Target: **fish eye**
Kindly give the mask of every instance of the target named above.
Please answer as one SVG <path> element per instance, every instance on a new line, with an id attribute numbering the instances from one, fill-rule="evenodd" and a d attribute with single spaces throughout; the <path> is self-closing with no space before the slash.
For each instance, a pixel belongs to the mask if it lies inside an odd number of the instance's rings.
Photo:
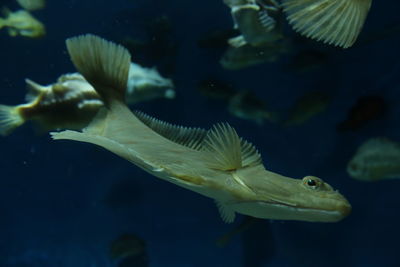
<path id="1" fill-rule="evenodd" d="M 315 189 L 319 188 L 321 186 L 321 182 L 318 178 L 310 176 L 307 176 L 303 178 L 303 184 L 310 188 Z"/>

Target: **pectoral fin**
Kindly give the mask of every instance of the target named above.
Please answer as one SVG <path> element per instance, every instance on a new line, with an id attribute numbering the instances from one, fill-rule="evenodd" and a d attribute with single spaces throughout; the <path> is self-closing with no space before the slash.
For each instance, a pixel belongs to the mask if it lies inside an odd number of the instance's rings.
<path id="1" fill-rule="evenodd" d="M 225 204 L 217 200 L 215 200 L 215 202 L 220 213 L 222 220 L 226 223 L 231 223 L 234 221 L 235 217 L 235 211 L 230 208 Z"/>

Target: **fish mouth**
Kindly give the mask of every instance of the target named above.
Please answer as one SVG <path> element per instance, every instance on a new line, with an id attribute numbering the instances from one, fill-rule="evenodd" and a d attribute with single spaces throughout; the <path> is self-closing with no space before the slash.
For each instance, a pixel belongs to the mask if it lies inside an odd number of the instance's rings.
<path id="1" fill-rule="evenodd" d="M 277 202 L 257 201 L 252 202 L 242 202 L 232 203 L 232 208 L 239 213 L 251 216 L 258 218 L 278 220 L 290 220 L 314 222 L 336 222 L 341 220 L 347 216 L 351 211 L 351 207 L 349 203 L 344 202 L 344 203 L 325 208 L 301 206 L 292 204 Z"/>
<path id="2" fill-rule="evenodd" d="M 348 216 L 351 213 L 352 209 L 351 205 L 348 203 L 344 203 L 333 208 L 326 209 L 320 208 L 316 208 L 300 206 L 293 205 L 285 203 L 280 203 L 274 202 L 272 203 L 268 202 L 264 202 L 265 204 L 273 206 L 277 208 L 285 209 L 299 215 L 303 214 L 305 217 L 309 216 L 310 220 L 304 218 L 301 220 L 310 221 L 332 222 L 336 222 L 341 220 Z"/>

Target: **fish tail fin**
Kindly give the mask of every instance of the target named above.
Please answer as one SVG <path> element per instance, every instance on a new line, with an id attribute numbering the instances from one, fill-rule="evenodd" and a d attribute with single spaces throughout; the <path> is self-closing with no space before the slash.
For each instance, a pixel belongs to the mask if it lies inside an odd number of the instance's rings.
<path id="1" fill-rule="evenodd" d="M 362 28 L 370 8 L 372 0 L 283 0 L 283 7 L 288 16 L 289 23 L 293 26 L 293 29 L 306 37 L 344 48 L 351 47 L 356 40 Z"/>
<path id="2" fill-rule="evenodd" d="M 14 106 L 0 105 L 0 135 L 5 136 L 9 134 L 16 128 L 22 124 L 23 124 L 25 120 L 22 117 L 19 112 L 19 108 L 18 106 Z"/>
<path id="3" fill-rule="evenodd" d="M 124 102 L 131 58 L 128 50 L 121 46 L 91 34 L 87 34 L 67 39 L 66 41 L 67 49 L 72 61 L 76 68 L 95 89 L 108 107 L 112 101 Z"/>

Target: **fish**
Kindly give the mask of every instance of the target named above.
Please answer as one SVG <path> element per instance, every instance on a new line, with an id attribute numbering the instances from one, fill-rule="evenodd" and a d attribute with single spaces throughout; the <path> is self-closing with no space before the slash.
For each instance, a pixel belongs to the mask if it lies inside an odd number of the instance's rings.
<path id="1" fill-rule="evenodd" d="M 276 112 L 267 111 L 266 104 L 250 91 L 240 91 L 233 95 L 230 99 L 228 105 L 228 109 L 230 113 L 239 118 L 250 120 L 255 122 L 259 125 L 263 125 L 264 121 L 267 120 L 271 122 L 276 122 L 278 117 Z"/>
<path id="2" fill-rule="evenodd" d="M 287 15 L 287 19 L 295 31 L 304 36 L 328 44 L 344 48 L 349 48 L 355 43 L 362 29 L 371 6 L 372 0 L 282 0 L 282 4 L 284 11 Z"/>
<path id="3" fill-rule="evenodd" d="M 12 12 L 8 9 L 4 9 L 3 12 L 6 16 L 4 18 L 0 18 L 0 29 L 6 27 L 10 36 L 14 37 L 18 35 L 31 38 L 39 38 L 45 36 L 46 32 L 44 24 L 31 15 L 28 11 L 24 10 L 20 10 Z"/>
<path id="4" fill-rule="evenodd" d="M 219 62 L 224 69 L 233 70 L 238 70 L 267 62 L 276 62 L 280 57 L 282 55 L 290 51 L 290 44 L 287 42 L 273 42 L 265 45 L 257 47 L 247 44 L 243 46 L 237 47 L 229 47 L 222 56 Z"/>
<path id="5" fill-rule="evenodd" d="M 6 136 L 27 121 L 32 121 L 39 125 L 41 130 L 45 131 L 64 128 L 81 129 L 87 125 L 96 114 L 99 109 L 103 104 L 99 96 L 90 84 L 79 74 L 66 74 L 59 77 L 56 83 L 45 86 L 39 84 L 29 79 L 25 80 L 28 88 L 28 92 L 26 96 L 27 103 L 14 106 L 4 105 L 0 105 L 0 135 Z"/>
<path id="6" fill-rule="evenodd" d="M 400 178 L 400 143 L 384 137 L 376 137 L 369 139 L 358 148 L 355 154 L 349 162 L 347 166 L 347 173 L 353 178 L 362 181 L 372 182 L 387 179 Z"/>
<path id="7" fill-rule="evenodd" d="M 239 136 L 234 128 L 227 123 L 216 124 L 209 130 L 178 126 L 159 120 L 141 112 L 132 112 L 125 103 L 124 98 L 129 71 L 131 54 L 123 47 L 94 35 L 88 34 L 66 39 L 67 50 L 75 67 L 95 89 L 102 98 L 105 104 L 90 124 L 81 131 L 68 130 L 50 133 L 53 140 L 71 140 L 95 144 L 127 160 L 143 170 L 161 179 L 215 200 L 222 218 L 226 222 L 233 222 L 237 213 L 265 219 L 293 220 L 323 222 L 336 222 L 347 216 L 351 210 L 351 206 L 345 197 L 320 178 L 306 175 L 303 179 L 290 178 L 268 170 L 263 165 L 261 156 L 253 145 Z"/>
<path id="8" fill-rule="evenodd" d="M 286 126 L 298 126 L 303 124 L 313 117 L 325 111 L 332 100 L 332 96 L 328 93 L 324 91 L 314 91 L 314 90 L 305 93 L 297 99 L 292 108 L 290 108 L 289 113 L 287 119 L 282 123 Z"/>
<path id="9" fill-rule="evenodd" d="M 149 100 L 161 97 L 169 99 L 175 98 L 175 87 L 172 80 L 167 78 L 162 77 L 159 73 L 156 68 L 149 68 L 143 67 L 138 64 L 131 62 L 128 81 L 127 86 L 127 102 L 132 104 Z"/>
<path id="10" fill-rule="evenodd" d="M 81 129 L 88 124 L 103 105 L 102 100 L 90 83 L 79 73 L 68 73 L 60 76 L 55 83 L 44 86 L 37 83 L 29 79 L 25 80 L 29 89 L 25 99 L 29 103 L 14 106 L 4 105 L 0 105 L 0 135 L 4 136 L 8 135 L 27 121 L 33 121 L 38 124 L 41 131 L 70 128 L 75 129 Z M 167 79 L 162 77 L 155 68 L 146 68 L 132 62 L 130 66 L 126 95 L 126 101 L 130 104 L 134 104 L 156 98 L 163 97 L 167 99 L 171 99 L 175 97 L 174 85 L 171 79 Z"/>
<path id="11" fill-rule="evenodd" d="M 125 233 L 116 238 L 110 245 L 110 250 L 109 255 L 112 260 L 116 262 L 115 266 L 122 267 L 134 266 L 137 267 L 145 267 L 149 266 L 149 261 L 147 253 L 146 242 L 142 238 L 135 234 L 129 233 Z"/>
<path id="12" fill-rule="evenodd" d="M 116 260 L 114 259 L 118 259 L 125 258 L 135 256 L 139 256 L 145 253 L 146 251 L 146 244 L 144 240 L 135 234 L 128 233 L 120 235 L 117 239 L 113 240 L 110 246 L 110 258 Z"/>
<path id="13" fill-rule="evenodd" d="M 29 11 L 33 11 L 42 9 L 45 7 L 46 3 L 46 1 L 44 0 L 17 0 L 18 4 L 24 9 Z"/>
<path id="14" fill-rule="evenodd" d="M 305 49 L 296 52 L 290 59 L 285 69 L 289 71 L 300 73 L 304 73 L 314 71 L 328 65 L 331 61 L 331 56 L 327 52 L 314 49 Z"/>
<path id="15" fill-rule="evenodd" d="M 234 28 L 239 30 L 241 34 L 228 40 L 229 44 L 234 47 L 239 47 L 248 44 L 254 46 L 262 46 L 281 39 L 283 38 L 283 29 L 281 21 L 282 11 L 278 3 L 273 0 L 228 0 L 224 0 L 224 3 L 231 8 L 231 13 L 234 23 Z"/>
<path id="16" fill-rule="evenodd" d="M 201 38 L 197 40 L 197 45 L 199 48 L 206 49 L 226 49 L 226 48 L 228 44 L 228 40 L 232 38 L 238 34 L 238 31 L 234 29 L 230 28 L 228 29 L 215 29 L 211 30 L 204 34 Z"/>
<path id="17" fill-rule="evenodd" d="M 382 96 L 378 95 L 365 95 L 359 97 L 354 105 L 350 109 L 345 120 L 341 122 L 337 125 L 337 130 L 342 131 L 355 131 L 360 129 L 366 125 L 372 120 L 377 120 L 383 118 L 387 113 L 388 109 L 386 100 Z"/>

